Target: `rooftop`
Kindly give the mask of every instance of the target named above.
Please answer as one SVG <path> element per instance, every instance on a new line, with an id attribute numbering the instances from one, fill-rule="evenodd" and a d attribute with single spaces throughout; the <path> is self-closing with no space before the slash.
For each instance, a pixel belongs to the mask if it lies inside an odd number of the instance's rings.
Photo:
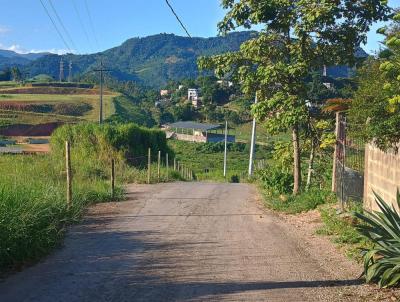
<path id="1" fill-rule="evenodd" d="M 169 128 L 191 129 L 192 129 L 204 131 L 208 131 L 217 129 L 221 128 L 221 125 L 210 124 L 206 124 L 190 121 L 178 121 L 180 122 L 173 123 L 168 125 Z"/>

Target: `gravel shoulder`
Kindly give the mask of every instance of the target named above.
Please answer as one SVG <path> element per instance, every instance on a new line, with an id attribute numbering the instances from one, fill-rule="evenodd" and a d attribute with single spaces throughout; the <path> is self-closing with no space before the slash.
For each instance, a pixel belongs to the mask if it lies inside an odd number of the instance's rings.
<path id="1" fill-rule="evenodd" d="M 19 301 L 181 301 L 372 301 L 381 299 L 379 292 L 373 287 L 364 285 L 357 279 L 360 274 L 360 267 L 344 257 L 325 239 L 314 236 L 308 227 L 297 226 L 299 217 L 280 216 L 265 210 L 255 187 L 245 184 L 200 183 L 196 182 L 149 185 L 128 185 L 127 202 L 99 204 L 90 208 L 84 221 L 69 230 L 64 246 L 40 263 L 0 282 L 0 301 L 14 302 Z"/>

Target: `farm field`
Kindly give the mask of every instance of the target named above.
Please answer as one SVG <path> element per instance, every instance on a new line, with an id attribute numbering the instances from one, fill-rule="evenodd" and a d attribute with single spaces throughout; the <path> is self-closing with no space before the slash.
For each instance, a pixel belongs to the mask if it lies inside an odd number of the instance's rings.
<path id="1" fill-rule="evenodd" d="M 13 112 L 16 116 L 14 118 L 14 122 L 17 123 L 21 122 L 34 124 L 51 121 L 64 121 L 66 116 L 69 116 L 82 118 L 89 121 L 93 121 L 97 120 L 99 113 L 99 95 L 79 94 L 64 95 L 56 94 L 3 94 L 0 89 L 0 109 L 3 114 L 7 113 L 9 114 Z M 106 118 L 114 113 L 114 108 L 112 100 L 115 95 L 110 94 L 103 97 L 103 106 L 104 117 Z M 35 108 L 44 107 L 39 105 L 51 105 L 46 107 L 48 107 L 50 112 L 34 112 Z M 23 106 L 31 105 L 25 112 Z M 59 104 L 68 104 L 69 106 L 60 107 Z M 89 105 L 84 108 L 79 107 L 83 104 Z M 55 115 L 52 111 L 59 112 Z M 19 106 L 22 110 L 17 110 Z M 77 109 L 77 113 L 72 112 Z M 59 111 L 53 110 L 59 108 Z M 63 114 L 63 109 L 65 113 Z"/>

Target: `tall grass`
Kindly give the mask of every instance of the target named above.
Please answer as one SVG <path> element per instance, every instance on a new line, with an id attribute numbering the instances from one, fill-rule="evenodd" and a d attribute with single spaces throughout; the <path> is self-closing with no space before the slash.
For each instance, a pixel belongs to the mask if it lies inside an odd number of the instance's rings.
<path id="1" fill-rule="evenodd" d="M 123 197 L 122 182 L 146 182 L 148 173 L 140 166 L 136 167 L 128 164 L 127 156 L 143 156 L 151 146 L 155 155 L 159 148 L 165 153 L 167 149 L 164 133 L 131 125 L 107 125 L 101 126 L 90 124 L 82 124 L 74 126 L 66 126 L 58 129 L 51 139 L 52 153 L 47 155 L 25 156 L 26 155 L 0 156 L 0 270 L 21 266 L 38 259 L 49 252 L 53 248 L 58 245 L 63 237 L 67 225 L 78 220 L 87 206 L 92 203 L 109 201 L 113 199 L 118 200 Z M 68 209 L 66 201 L 66 190 L 64 152 L 65 140 L 69 140 L 71 144 L 71 153 L 73 176 L 73 195 L 72 206 Z M 110 158 L 116 158 L 117 188 L 113 198 L 110 188 Z M 156 164 L 152 163 L 152 182 L 158 181 Z M 168 180 L 180 178 L 179 174 L 174 173 L 171 168 Z M 159 181 L 167 181 L 167 176 L 164 167 Z"/>

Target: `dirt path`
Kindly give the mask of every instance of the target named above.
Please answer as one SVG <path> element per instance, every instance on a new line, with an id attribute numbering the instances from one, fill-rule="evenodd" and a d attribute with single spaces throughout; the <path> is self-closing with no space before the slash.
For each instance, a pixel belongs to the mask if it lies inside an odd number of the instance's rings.
<path id="1" fill-rule="evenodd" d="M 305 245 L 283 220 L 265 211 L 258 202 L 255 187 L 242 184 L 183 183 L 148 185 L 133 185 L 129 187 L 129 201 L 118 203 L 97 205 L 90 210 L 87 219 L 81 224 L 72 228 L 67 236 L 64 247 L 41 263 L 11 277 L 0 283 L 0 302 L 27 301 L 206 301 L 358 301 L 352 293 L 360 286 L 356 278 L 360 271 L 335 273 L 335 269 L 347 264 L 318 257 L 318 251 L 310 253 Z"/>

